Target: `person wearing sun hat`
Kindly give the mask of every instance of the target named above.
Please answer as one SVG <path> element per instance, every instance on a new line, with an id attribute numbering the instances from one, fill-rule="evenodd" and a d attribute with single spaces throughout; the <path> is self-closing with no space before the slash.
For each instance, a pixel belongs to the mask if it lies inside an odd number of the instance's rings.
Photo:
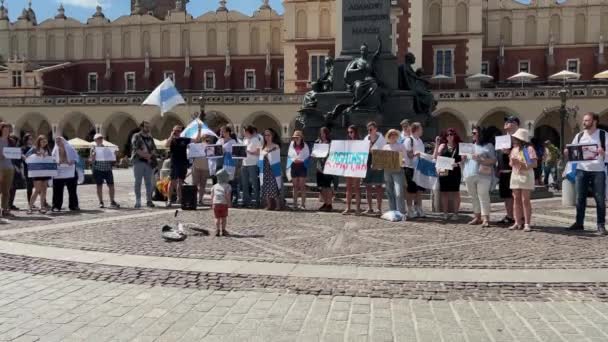
<path id="1" fill-rule="evenodd" d="M 506 216 L 497 223 L 508 225 L 512 224 L 515 222 L 513 214 L 513 201 L 512 192 L 510 188 L 510 181 L 512 170 L 509 164 L 510 149 L 503 150 L 497 150 L 498 174 L 499 195 L 502 200 L 504 200 L 505 206 Z M 520 127 L 520 119 L 512 115 L 504 117 L 504 134 L 511 135 L 515 133 Z"/>
<path id="2" fill-rule="evenodd" d="M 531 232 L 531 218 L 532 210 L 530 196 L 535 186 L 535 181 L 534 168 L 536 168 L 538 163 L 538 158 L 535 149 L 530 143 L 529 133 L 528 130 L 520 128 L 511 135 L 512 141 L 512 148 L 509 157 L 509 164 L 512 168 L 512 172 L 510 182 L 510 187 L 513 194 L 514 204 L 513 204 L 515 223 L 509 229 L 516 230 L 522 229 L 527 232 Z M 522 224 L 522 217 L 525 219 Z"/>

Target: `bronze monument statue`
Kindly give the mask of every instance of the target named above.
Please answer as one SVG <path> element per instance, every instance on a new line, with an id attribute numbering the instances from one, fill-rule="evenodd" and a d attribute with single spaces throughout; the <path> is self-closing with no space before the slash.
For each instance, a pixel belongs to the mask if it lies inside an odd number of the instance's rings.
<path id="1" fill-rule="evenodd" d="M 381 102 L 381 98 L 379 90 L 379 80 L 375 69 L 375 65 L 381 53 L 382 47 L 382 41 L 378 36 L 378 48 L 371 58 L 369 56 L 369 47 L 364 43 L 360 49 L 360 56 L 352 60 L 347 66 L 344 75 L 345 82 L 348 90 L 353 93 L 353 104 L 350 109 L 361 110 L 376 111 L 380 109 Z"/>
<path id="2" fill-rule="evenodd" d="M 415 56 L 411 53 L 407 53 L 405 56 L 405 64 L 400 66 L 399 67 L 399 89 L 412 91 L 414 94 L 414 108 L 417 114 L 430 114 L 434 111 L 437 104 L 432 93 L 429 90 L 429 83 L 426 79 L 422 78 L 422 69 L 418 69 L 415 73 L 412 66 L 416 61 Z"/>
<path id="3" fill-rule="evenodd" d="M 311 83 L 311 90 L 305 94 L 302 107 L 304 109 L 316 108 L 317 104 L 317 100 L 316 97 L 317 93 L 333 91 L 333 71 L 334 61 L 332 57 L 327 57 L 325 60 L 325 71 L 322 77 L 315 81 Z"/>

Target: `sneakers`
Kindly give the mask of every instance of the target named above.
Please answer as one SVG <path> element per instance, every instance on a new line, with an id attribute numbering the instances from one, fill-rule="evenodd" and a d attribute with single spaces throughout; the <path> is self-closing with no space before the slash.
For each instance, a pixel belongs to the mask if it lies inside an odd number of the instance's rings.
<path id="1" fill-rule="evenodd" d="M 450 215 L 449 219 L 452 221 L 457 221 L 461 218 L 459 218 L 459 214 L 455 213 L 454 213 Z"/>
<path id="2" fill-rule="evenodd" d="M 411 218 L 412 219 L 417 217 L 417 213 L 414 209 L 413 207 L 408 207 L 407 212 L 407 217 Z"/>
<path id="3" fill-rule="evenodd" d="M 605 226 L 603 224 L 599 224 L 597 228 L 597 235 L 602 236 L 608 235 L 608 231 L 607 233 Z"/>
<path id="4" fill-rule="evenodd" d="M 444 213 L 443 215 L 443 219 L 444 221 L 448 221 L 450 217 L 451 216 L 447 213 Z"/>
<path id="5" fill-rule="evenodd" d="M 584 226 L 581 224 L 574 223 L 569 227 L 564 230 L 571 231 L 584 230 Z"/>
<path id="6" fill-rule="evenodd" d="M 135 203 L 134 208 L 135 209 L 141 209 L 142 205 L 141 207 L 141 203 Z"/>
<path id="7" fill-rule="evenodd" d="M 101 209 L 105 208 L 105 206 L 103 202 L 100 202 L 98 207 Z"/>
<path id="8" fill-rule="evenodd" d="M 115 209 L 116 209 L 120 208 L 120 205 L 114 201 L 112 201 L 110 205 L 110 208 Z"/>
<path id="9" fill-rule="evenodd" d="M 426 218 L 426 215 L 422 208 L 423 207 L 416 207 L 417 217 L 422 218 Z"/>
<path id="10" fill-rule="evenodd" d="M 529 224 L 525 224 L 523 230 L 525 232 L 531 232 L 532 230 L 530 225 Z"/>
<path id="11" fill-rule="evenodd" d="M 148 208 L 154 208 L 155 206 L 155 205 L 152 201 L 148 201 L 146 205 Z"/>

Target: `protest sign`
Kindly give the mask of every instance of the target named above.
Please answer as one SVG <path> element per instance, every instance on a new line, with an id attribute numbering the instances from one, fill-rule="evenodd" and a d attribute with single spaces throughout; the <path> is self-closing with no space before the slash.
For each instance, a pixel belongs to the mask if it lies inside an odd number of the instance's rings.
<path id="1" fill-rule="evenodd" d="M 453 170 L 453 164 L 455 163 L 455 159 L 453 158 L 438 156 L 436 160 L 436 169 L 439 170 Z"/>
<path id="2" fill-rule="evenodd" d="M 566 146 L 568 153 L 568 160 L 574 162 L 579 162 L 594 161 L 598 160 L 599 156 L 599 146 L 596 144 L 592 144 L 584 143 L 582 144 L 571 144 Z"/>
<path id="3" fill-rule="evenodd" d="M 367 162 L 369 155 L 369 142 L 356 140 L 334 140 L 331 143 L 329 156 L 325 164 L 324 170 L 324 174 L 360 178 L 365 178 L 367 171 Z"/>
<path id="4" fill-rule="evenodd" d="M 21 159 L 22 155 L 22 150 L 18 147 L 4 147 L 3 149 L 3 153 L 4 157 L 8 159 L 15 160 Z"/>
<path id="5" fill-rule="evenodd" d="M 495 139 L 495 149 L 498 150 L 506 150 L 511 148 L 512 147 L 511 140 L 511 136 L 509 135 L 503 135 L 501 136 L 496 136 Z"/>
<path id="6" fill-rule="evenodd" d="M 205 151 L 205 147 L 206 145 L 202 143 L 193 143 L 188 145 L 189 151 L 189 158 L 195 159 L 198 158 L 205 158 L 206 156 Z"/>
<path id="7" fill-rule="evenodd" d="M 475 151 L 475 145 L 471 143 L 459 143 L 459 155 L 473 155 Z"/>
<path id="8" fill-rule="evenodd" d="M 329 153 L 330 145 L 328 144 L 314 143 L 313 148 L 311 156 L 314 158 L 325 158 L 327 157 Z"/>
<path id="9" fill-rule="evenodd" d="M 45 157 L 41 157 L 35 154 L 30 156 L 25 160 L 28 165 L 28 178 L 49 177 L 55 177 L 57 174 L 57 164 L 54 158 L 50 156 Z"/>
<path id="10" fill-rule="evenodd" d="M 247 158 L 247 145 L 235 144 L 233 145 L 232 146 L 232 158 L 235 159 L 243 159 Z"/>
<path id="11" fill-rule="evenodd" d="M 372 150 L 372 168 L 377 170 L 396 171 L 401 170 L 401 162 L 403 159 L 403 155 L 396 151 L 378 150 Z"/>
<path id="12" fill-rule="evenodd" d="M 57 175 L 53 178 L 58 179 L 67 179 L 74 178 L 76 173 L 75 165 L 61 164 L 60 163 L 57 167 Z"/>
<path id="13" fill-rule="evenodd" d="M 215 145 L 206 145 L 205 148 L 205 154 L 208 159 L 216 159 L 223 158 L 223 154 L 224 154 L 222 145 L 217 144 Z"/>
<path id="14" fill-rule="evenodd" d="M 110 147 L 95 147 L 95 160 L 98 161 L 108 161 L 112 162 L 116 161 L 116 158 L 115 149 Z"/>

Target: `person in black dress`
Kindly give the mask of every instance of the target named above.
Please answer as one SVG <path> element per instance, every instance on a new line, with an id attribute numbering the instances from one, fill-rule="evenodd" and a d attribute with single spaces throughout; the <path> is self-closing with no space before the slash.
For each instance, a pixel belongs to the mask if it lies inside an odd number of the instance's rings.
<path id="1" fill-rule="evenodd" d="M 438 170 L 441 205 L 443 212 L 444 219 L 458 220 L 458 215 L 461 201 L 460 194 L 460 189 L 462 174 L 460 164 L 462 160 L 459 154 L 459 144 L 461 140 L 455 129 L 450 128 L 436 139 L 435 151 L 434 154 L 435 158 L 440 156 L 454 159 L 453 170 Z"/>

